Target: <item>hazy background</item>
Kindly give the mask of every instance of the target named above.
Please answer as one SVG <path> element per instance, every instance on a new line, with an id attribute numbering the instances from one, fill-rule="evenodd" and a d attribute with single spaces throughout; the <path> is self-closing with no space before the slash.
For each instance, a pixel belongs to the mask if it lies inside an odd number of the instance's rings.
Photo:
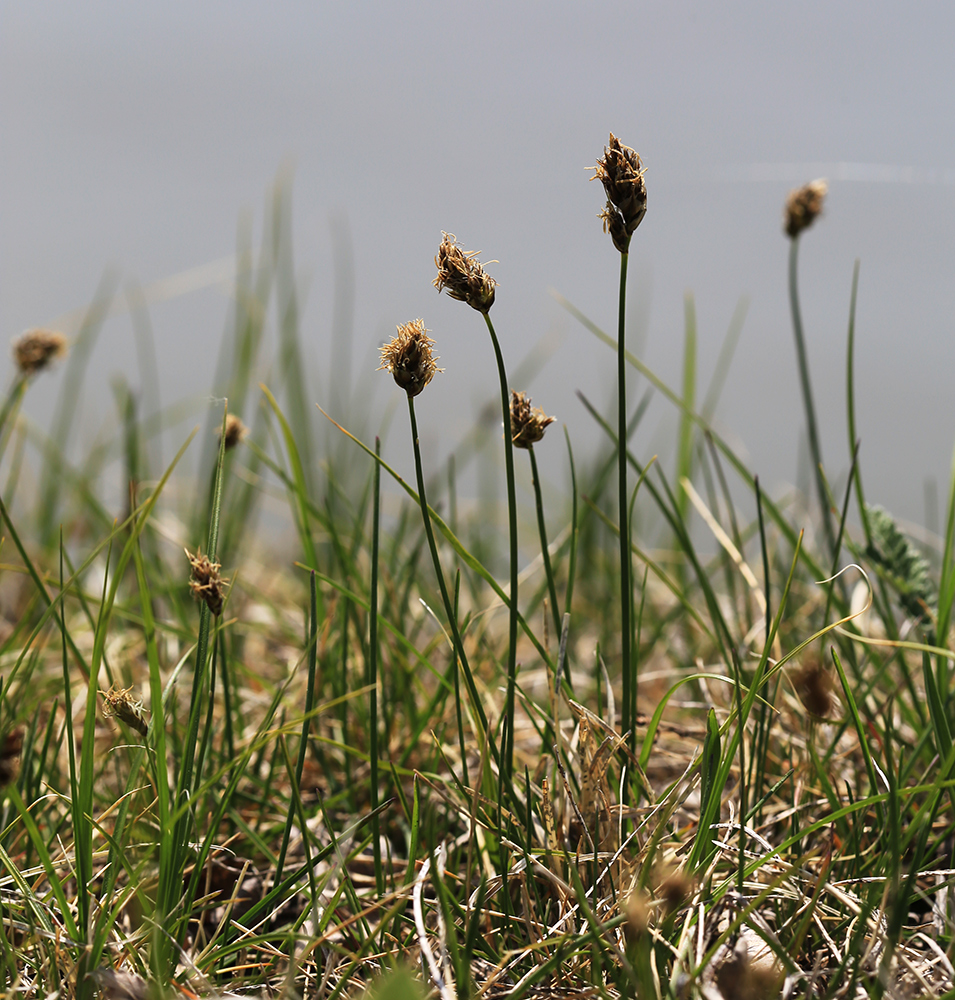
<path id="1" fill-rule="evenodd" d="M 844 401 L 845 339 L 853 261 L 862 261 L 858 321 L 858 420 L 867 498 L 922 523 L 924 482 L 934 476 L 945 496 L 954 433 L 955 85 L 952 66 L 955 6 L 946 3 L 826 2 L 431 3 L 153 2 L 0 2 L 0 339 L 9 341 L 30 325 L 55 325 L 71 333 L 69 313 L 88 302 L 106 267 L 146 285 L 203 266 L 204 288 L 152 304 L 163 401 L 208 395 L 228 308 L 230 264 L 240 213 L 250 212 L 258 239 L 266 195 L 281 168 L 293 176 L 294 226 L 311 397 L 326 406 L 338 403 L 330 386 L 362 381 L 361 409 L 376 415 L 402 398 L 387 375 L 372 376 L 379 346 L 399 323 L 421 316 L 432 331 L 444 368 L 417 406 L 434 464 L 463 435 L 498 382 L 481 316 L 433 291 L 433 258 L 443 228 L 483 254 L 500 285 L 493 315 L 511 371 L 543 339 L 554 353 L 528 386 L 535 402 L 567 424 L 581 451 L 599 439 L 574 390 L 609 405 L 615 359 L 548 294 L 555 288 L 608 330 L 614 327 L 618 257 L 597 218 L 604 198 L 588 171 L 612 131 L 643 155 L 650 209 L 631 246 L 631 344 L 670 384 L 679 384 L 685 290 L 697 298 L 702 395 L 737 301 L 746 294 L 751 306 L 717 418 L 774 493 L 796 478 L 802 418 L 786 292 L 787 241 L 781 231 L 781 208 L 788 189 L 820 175 L 831 181 L 825 217 L 801 239 L 801 291 L 827 467 L 834 477 L 848 467 Z M 111 317 L 99 340 L 86 389 L 78 445 L 117 420 L 107 380 L 117 370 L 139 382 L 130 317 Z M 330 372 L 336 271 L 350 245 L 354 264 L 354 305 L 338 303 L 338 321 L 352 329 L 352 363 Z M 657 398 L 635 444 L 641 456 L 666 448 L 673 408 Z M 45 423 L 63 370 L 36 381 L 25 410 Z M 553 433 L 537 450 L 548 477 L 565 482 L 564 443 Z M 388 456 L 407 474 L 411 468 L 404 414 L 387 439 Z M 3 348 L 0 388 L 10 383 L 10 360 Z M 173 435 L 181 442 L 194 417 Z"/>

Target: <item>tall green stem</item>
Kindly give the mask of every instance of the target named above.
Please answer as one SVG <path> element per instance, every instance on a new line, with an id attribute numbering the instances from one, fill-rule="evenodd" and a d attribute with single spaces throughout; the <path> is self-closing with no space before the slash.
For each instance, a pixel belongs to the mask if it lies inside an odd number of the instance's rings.
<path id="1" fill-rule="evenodd" d="M 798 364 L 804 405 L 806 414 L 808 439 L 819 501 L 822 509 L 823 525 L 830 553 L 834 560 L 836 554 L 836 540 L 831 518 L 831 509 L 822 472 L 822 461 L 806 351 L 798 293 L 797 272 L 798 246 L 800 240 L 796 237 L 790 241 L 789 272 L 789 293 Z"/>
<path id="2" fill-rule="evenodd" d="M 499 371 L 505 448 L 505 461 L 508 499 L 510 580 L 509 597 L 509 637 L 506 700 L 507 738 L 502 754 L 502 768 L 506 773 L 507 783 L 510 784 L 513 767 L 514 723 L 516 680 L 516 656 L 518 621 L 518 549 L 517 516 L 513 447 L 510 432 L 510 395 L 503 358 L 498 339 L 488 313 L 484 312 L 484 316 L 492 341 Z"/>
<path id="3" fill-rule="evenodd" d="M 618 322 L 618 488 L 621 623 L 622 713 L 622 731 L 631 749 L 635 751 L 635 733 L 633 729 L 631 712 L 636 706 L 631 657 L 631 609 L 632 599 L 630 535 L 629 528 L 627 476 L 628 472 L 627 445 L 626 345 L 625 340 L 626 288 L 629 254 L 621 253 Z"/>
<path id="4" fill-rule="evenodd" d="M 548 588 L 555 628 L 555 639 L 559 641 L 562 625 L 561 617 L 558 605 L 555 582 L 550 561 L 544 517 L 541 487 L 535 453 L 532 445 L 527 449 L 530 458 L 538 524 L 543 562 Z"/>
<path id="5" fill-rule="evenodd" d="M 454 644 L 463 670 L 470 698 L 480 722 L 479 745 L 483 745 L 484 736 L 488 728 L 487 717 L 479 698 L 467 658 L 451 600 L 448 591 L 441 566 L 434 537 L 426 495 L 420 451 L 414 403 L 414 397 L 408 396 L 418 493 L 426 535 Z M 490 742 L 492 750 L 496 754 L 493 738 Z"/>

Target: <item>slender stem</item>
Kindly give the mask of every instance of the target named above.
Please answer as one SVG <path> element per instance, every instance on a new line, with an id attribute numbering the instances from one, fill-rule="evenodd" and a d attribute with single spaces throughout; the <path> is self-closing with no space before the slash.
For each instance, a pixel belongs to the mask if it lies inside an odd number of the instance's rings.
<path id="1" fill-rule="evenodd" d="M 535 497 L 538 526 L 541 544 L 542 558 L 544 567 L 555 626 L 555 637 L 559 641 L 561 630 L 561 617 L 558 605 L 555 582 L 550 561 L 544 517 L 540 480 L 534 449 L 532 445 L 527 448 L 530 459 Z"/>
<path id="2" fill-rule="evenodd" d="M 622 698 L 622 731 L 632 750 L 635 750 L 635 734 L 632 730 L 631 707 L 637 705 L 632 690 L 633 682 L 631 656 L 631 605 L 632 599 L 631 568 L 631 552 L 628 511 L 627 412 L 625 320 L 626 314 L 626 286 L 629 254 L 621 254 L 618 320 L 618 499 L 619 525 L 621 638 Z"/>
<path id="3" fill-rule="evenodd" d="M 492 340 L 498 367 L 500 382 L 505 449 L 505 461 L 508 499 L 510 580 L 509 599 L 509 635 L 506 704 L 505 710 L 508 722 L 506 743 L 502 750 L 502 768 L 505 772 L 509 785 L 513 769 L 514 721 L 516 681 L 516 656 L 518 621 L 518 542 L 516 496 L 512 440 L 509 432 L 510 424 L 510 396 L 503 358 L 498 339 L 488 313 L 483 313 Z"/>
<path id="4" fill-rule="evenodd" d="M 385 893 L 381 853 L 379 819 L 377 812 L 379 798 L 378 755 L 378 704 L 377 700 L 378 666 L 378 570 L 380 530 L 380 440 L 376 435 L 375 446 L 376 461 L 374 470 L 373 491 L 372 559 L 370 588 L 369 643 L 366 683 L 369 687 L 369 745 L 373 848 L 377 893 L 379 897 Z"/>
<path id="5" fill-rule="evenodd" d="M 414 451 L 415 465 L 419 499 L 426 534 L 441 594 L 452 635 L 452 640 L 461 664 L 472 703 L 479 718 L 481 731 L 478 735 L 478 743 L 482 746 L 488 727 L 487 717 L 478 695 L 468 661 L 439 559 L 428 508 L 424 481 L 413 397 L 409 396 L 408 400 Z M 497 756 L 495 744 L 491 738 L 490 743 L 493 754 Z"/>
<path id="6" fill-rule="evenodd" d="M 817 491 L 822 510 L 823 525 L 831 556 L 836 557 L 836 541 L 831 519 L 831 509 L 822 473 L 822 463 L 812 391 L 798 294 L 797 271 L 798 248 L 799 238 L 791 238 L 789 262 L 789 286 L 790 302 L 800 378 L 807 423 L 807 431 Z"/>

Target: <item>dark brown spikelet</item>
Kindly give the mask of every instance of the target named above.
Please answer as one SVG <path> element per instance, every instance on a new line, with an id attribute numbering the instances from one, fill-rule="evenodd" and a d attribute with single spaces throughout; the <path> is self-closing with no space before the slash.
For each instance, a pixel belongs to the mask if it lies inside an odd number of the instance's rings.
<path id="1" fill-rule="evenodd" d="M 784 215 L 785 219 L 784 228 L 787 235 L 794 239 L 804 230 L 810 227 L 817 217 L 822 213 L 824 200 L 828 190 L 827 182 L 823 179 L 817 179 L 798 189 L 791 191 L 786 200 Z"/>
<path id="2" fill-rule="evenodd" d="M 248 434 L 249 430 L 239 417 L 233 414 L 227 414 L 225 422 L 225 449 L 230 450 L 236 447 Z M 222 435 L 222 427 L 216 429 L 218 435 Z"/>
<path id="3" fill-rule="evenodd" d="M 647 191 L 644 179 L 645 172 L 639 155 L 631 148 L 622 144 L 611 132 L 608 145 L 604 150 L 604 155 L 597 160 L 595 177 L 601 181 L 608 200 L 604 211 L 598 216 L 603 220 L 605 232 L 609 232 L 618 251 L 627 254 L 632 235 L 643 219 L 647 208 Z"/>
<path id="4" fill-rule="evenodd" d="M 221 577 L 219 571 L 221 567 L 219 563 L 213 562 L 198 549 L 195 556 L 185 549 L 186 555 L 191 567 L 191 577 L 189 581 L 189 587 L 195 597 L 205 603 L 214 616 L 218 617 L 221 613 L 223 605 L 223 589 L 228 581 Z"/>
<path id="5" fill-rule="evenodd" d="M 131 688 L 120 689 L 111 687 L 103 696 L 107 706 L 103 715 L 117 717 L 124 723 L 143 737 L 147 736 L 148 726 L 144 716 L 144 709 L 142 701 L 134 700 L 131 696 Z"/>
<path id="6" fill-rule="evenodd" d="M 802 665 L 792 678 L 796 693 L 807 712 L 812 716 L 818 718 L 827 718 L 833 709 L 833 682 L 831 677 L 819 661 L 811 660 Z"/>
<path id="7" fill-rule="evenodd" d="M 397 336 L 380 348 L 380 367 L 376 370 L 388 370 L 392 375 L 397 385 L 406 391 L 409 398 L 416 396 L 423 391 L 436 372 L 443 371 L 435 364 L 436 358 L 432 352 L 434 341 L 429 338 L 423 319 L 417 319 L 407 324 L 397 326 Z"/>
<path id="8" fill-rule="evenodd" d="M 483 313 L 488 313 L 495 299 L 495 287 L 497 282 L 484 271 L 483 266 L 477 259 L 479 251 L 466 252 L 457 243 L 455 235 L 443 232 L 442 239 L 435 261 L 438 273 L 433 283 L 438 291 L 446 290 L 451 297 L 466 302 L 473 308 Z"/>
<path id="9" fill-rule="evenodd" d="M 4 787 L 14 781 L 18 775 L 23 741 L 23 729 L 17 728 L 6 733 L 0 741 L 0 787 Z"/>
<path id="10" fill-rule="evenodd" d="M 545 415 L 540 407 L 531 408 L 531 398 L 523 392 L 512 391 L 510 413 L 512 444 L 516 447 L 530 450 L 533 445 L 542 439 L 547 426 L 555 421 L 555 417 Z"/>
<path id="11" fill-rule="evenodd" d="M 44 369 L 54 360 L 62 356 L 66 350 L 66 338 L 58 332 L 42 329 L 33 329 L 24 333 L 15 343 L 13 348 L 15 361 L 21 373 L 27 377 Z"/>

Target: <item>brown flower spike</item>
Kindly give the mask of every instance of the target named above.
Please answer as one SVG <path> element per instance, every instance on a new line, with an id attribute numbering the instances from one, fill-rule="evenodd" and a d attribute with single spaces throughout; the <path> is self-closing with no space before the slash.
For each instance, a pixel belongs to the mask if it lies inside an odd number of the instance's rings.
<path id="1" fill-rule="evenodd" d="M 817 179 L 798 189 L 791 191 L 786 200 L 784 215 L 785 219 L 784 229 L 787 235 L 794 239 L 804 230 L 810 227 L 817 217 L 822 213 L 824 200 L 828 190 L 827 182 L 823 179 Z"/>
<path id="2" fill-rule="evenodd" d="M 131 688 L 118 689 L 112 687 L 105 694 L 106 708 L 104 713 L 107 717 L 114 716 L 144 737 L 148 734 L 148 727 L 143 714 L 144 709 L 142 701 L 135 701 L 131 696 Z"/>
<path id="3" fill-rule="evenodd" d="M 214 616 L 218 617 L 221 613 L 223 605 L 223 588 L 228 581 L 221 577 L 219 571 L 221 567 L 219 563 L 213 562 L 199 550 L 194 556 L 186 548 L 185 552 L 191 568 L 191 577 L 189 581 L 189 587 L 195 597 L 205 603 Z"/>
<path id="4" fill-rule="evenodd" d="M 406 391 L 409 398 L 419 395 L 437 372 L 442 371 L 435 363 L 436 359 L 431 350 L 435 342 L 429 338 L 422 319 L 417 319 L 407 324 L 397 326 L 397 336 L 387 344 L 380 348 L 380 367 L 376 370 L 387 370 L 392 374 L 397 385 Z"/>
<path id="5" fill-rule="evenodd" d="M 46 368 L 50 362 L 62 356 L 66 350 L 66 338 L 58 332 L 42 329 L 32 329 L 24 333 L 15 343 L 13 348 L 15 361 L 21 373 L 26 376 L 32 375 Z"/>
<path id="6" fill-rule="evenodd" d="M 510 412 L 512 443 L 514 447 L 530 450 L 534 444 L 542 439 L 547 426 L 555 421 L 555 417 L 545 415 L 542 409 L 538 407 L 531 408 L 531 399 L 524 392 L 512 391 Z"/>
<path id="7" fill-rule="evenodd" d="M 487 314 L 494 302 L 496 281 L 486 274 L 481 263 L 476 259 L 480 251 L 466 252 L 457 243 L 455 235 L 443 232 L 442 239 L 435 262 L 439 275 L 432 281 L 438 291 L 446 290 L 451 297 L 466 302 L 477 311 Z"/>
<path id="8" fill-rule="evenodd" d="M 647 211 L 647 191 L 644 179 L 644 169 L 639 154 L 622 143 L 610 132 L 609 145 L 605 147 L 603 157 L 597 160 L 595 177 L 601 181 L 608 200 L 605 209 L 599 216 L 604 222 L 604 232 L 609 232 L 618 251 L 627 254 L 631 238 Z"/>

